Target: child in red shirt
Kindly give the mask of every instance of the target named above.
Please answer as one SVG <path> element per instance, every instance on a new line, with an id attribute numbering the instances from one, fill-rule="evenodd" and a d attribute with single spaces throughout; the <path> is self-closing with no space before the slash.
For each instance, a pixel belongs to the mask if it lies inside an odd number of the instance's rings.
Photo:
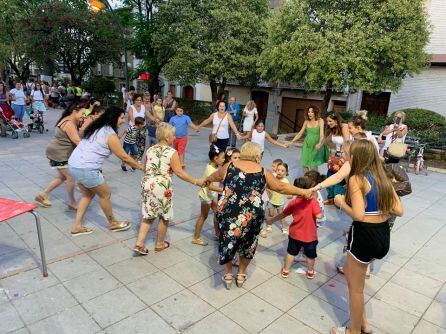
<path id="1" fill-rule="evenodd" d="M 302 247 L 306 256 L 307 268 L 306 274 L 308 279 L 314 278 L 314 269 L 315 259 L 317 256 L 316 247 L 318 243 L 316 219 L 320 219 L 323 215 L 319 204 L 316 198 L 305 199 L 303 196 L 298 196 L 290 202 L 283 211 L 283 213 L 267 219 L 266 220 L 268 224 L 278 221 L 292 214 L 293 220 L 289 228 L 289 239 L 285 261 L 284 265 L 281 271 L 282 277 L 287 278 L 293 261 Z M 305 189 L 310 189 L 313 185 L 313 181 L 307 177 L 301 177 L 294 180 L 294 186 Z"/>

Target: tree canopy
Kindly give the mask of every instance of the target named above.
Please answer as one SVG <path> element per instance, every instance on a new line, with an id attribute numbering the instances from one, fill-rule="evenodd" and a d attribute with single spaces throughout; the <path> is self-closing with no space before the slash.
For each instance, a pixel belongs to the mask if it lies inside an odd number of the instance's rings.
<path id="1" fill-rule="evenodd" d="M 164 52 L 159 55 L 167 60 L 163 68 L 163 73 L 168 79 L 177 81 L 181 84 L 192 84 L 204 80 L 210 83 L 214 101 L 218 92 L 222 92 L 227 82 L 234 80 L 248 84 L 256 84 L 259 77 L 258 69 L 256 63 L 266 37 L 266 21 L 269 15 L 269 0 L 204 0 L 200 1 L 190 0 L 173 0 L 160 4 L 155 17 L 156 29 L 152 41 L 163 47 Z"/>
<path id="2" fill-rule="evenodd" d="M 326 0 L 286 0 L 268 23 L 268 38 L 259 62 L 262 74 L 268 80 L 304 85 L 307 90 L 325 90 L 324 106 L 326 110 L 333 90 L 342 91 L 348 88 L 361 89 L 371 93 L 386 88 L 397 91 L 406 76 L 415 74 L 425 67 L 429 58 L 423 50 L 429 39 L 429 26 L 422 0 L 344 0 L 340 1 Z"/>

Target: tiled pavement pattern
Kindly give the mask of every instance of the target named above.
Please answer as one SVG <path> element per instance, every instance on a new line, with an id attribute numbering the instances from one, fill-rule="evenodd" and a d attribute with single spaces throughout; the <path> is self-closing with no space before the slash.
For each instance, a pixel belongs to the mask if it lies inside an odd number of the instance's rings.
<path id="1" fill-rule="evenodd" d="M 315 279 L 311 281 L 293 272 L 287 280 L 278 275 L 286 249 L 286 239 L 277 229 L 267 238 L 261 240 L 255 259 L 249 269 L 249 278 L 244 287 L 226 291 L 221 283 L 222 267 L 216 264 L 216 246 L 212 239 L 212 225 L 209 217 L 203 236 L 211 243 L 206 248 L 191 244 L 191 236 L 199 208 L 197 189 L 177 179 L 174 183 L 175 220 L 167 233 L 173 247 L 156 255 L 153 251 L 146 257 L 134 257 L 132 251 L 139 218 L 141 173 L 121 172 L 117 159 L 113 157 L 105 164 L 104 173 L 113 191 L 112 202 L 117 217 L 135 222 L 131 230 L 121 233 L 110 233 L 96 200 L 88 212 L 86 224 L 96 230 L 90 235 L 73 238 L 68 234 L 75 214 L 66 211 L 64 187 L 57 189 L 51 197 L 53 208 L 38 209 L 42 217 L 44 238 L 49 266 L 49 278 L 41 278 L 39 251 L 33 216 L 25 215 L 0 225 L 0 333 L 208 333 L 327 333 L 331 325 L 345 323 L 348 319 L 347 289 L 345 279 L 334 271 L 335 262 L 341 252 L 343 240 L 342 233 L 350 222 L 338 211 L 328 208 L 329 224 L 319 230 L 319 245 Z M 446 176 L 439 174 L 412 177 L 413 194 L 404 198 L 405 216 L 397 221 L 392 235 L 391 250 L 385 259 L 376 263 L 374 272 L 366 284 L 367 312 L 376 333 L 407 334 L 446 333 L 446 231 L 445 224 Z M 51 137 L 54 123 L 61 111 L 49 110 L 49 132 L 42 135 L 34 132 L 30 138 L 0 138 L 0 196 L 19 200 L 32 201 L 35 195 L 54 175 L 44 155 L 45 148 Z M 207 157 L 207 131 L 199 135 L 191 134 L 188 146 L 187 171 L 196 176 L 202 175 Z M 298 174 L 298 149 L 284 149 L 268 146 L 263 163 L 268 167 L 273 159 L 280 157 L 291 164 L 290 180 Z M 147 245 L 153 250 L 153 233 Z"/>

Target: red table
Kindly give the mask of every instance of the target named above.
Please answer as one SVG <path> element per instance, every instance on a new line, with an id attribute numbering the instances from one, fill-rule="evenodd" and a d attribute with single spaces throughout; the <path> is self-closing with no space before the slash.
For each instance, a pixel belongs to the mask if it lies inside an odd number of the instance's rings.
<path id="1" fill-rule="evenodd" d="M 43 276 L 48 278 L 47 266 L 45 256 L 42 234 L 41 227 L 40 218 L 38 214 L 34 209 L 37 209 L 37 205 L 30 203 L 23 202 L 11 200 L 4 198 L 0 198 L 0 223 L 25 213 L 30 213 L 35 216 L 39 244 L 41 256 L 42 264 Z"/>

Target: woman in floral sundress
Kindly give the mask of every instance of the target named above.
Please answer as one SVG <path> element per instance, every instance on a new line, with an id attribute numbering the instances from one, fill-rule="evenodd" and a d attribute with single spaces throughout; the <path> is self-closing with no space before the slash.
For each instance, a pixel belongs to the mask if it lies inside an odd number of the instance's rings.
<path id="1" fill-rule="evenodd" d="M 218 203 L 217 218 L 220 231 L 219 240 L 218 257 L 219 263 L 225 266 L 225 274 L 222 279 L 228 290 L 232 283 L 232 260 L 238 252 L 240 257 L 240 263 L 236 279 L 237 286 L 241 287 L 246 279 L 246 269 L 255 253 L 258 242 L 258 236 L 262 228 L 265 215 L 262 195 L 267 185 L 269 189 L 283 194 L 311 196 L 311 192 L 279 181 L 268 171 L 260 166 L 261 156 L 261 149 L 258 144 L 250 142 L 241 146 L 240 161 L 227 164 L 206 179 L 207 182 L 224 182 L 224 188 L 223 193 Z"/>
<path id="2" fill-rule="evenodd" d="M 174 173 L 183 180 L 192 184 L 200 186 L 204 186 L 204 181 L 196 179 L 184 172 L 181 165 L 177 151 L 171 147 L 174 139 L 174 127 L 166 123 L 161 123 L 156 130 L 156 136 L 158 143 L 147 150 L 144 166 L 145 174 L 141 183 L 142 191 L 142 218 L 139 233 L 133 251 L 142 255 L 147 255 L 149 251 L 144 245 L 147 234 L 151 229 L 154 219 L 159 218 L 155 248 L 156 253 L 170 247 L 170 243 L 164 240 L 167 230 L 169 221 L 172 219 L 173 214 L 172 195 L 173 197 L 172 182 L 172 174 Z"/>

